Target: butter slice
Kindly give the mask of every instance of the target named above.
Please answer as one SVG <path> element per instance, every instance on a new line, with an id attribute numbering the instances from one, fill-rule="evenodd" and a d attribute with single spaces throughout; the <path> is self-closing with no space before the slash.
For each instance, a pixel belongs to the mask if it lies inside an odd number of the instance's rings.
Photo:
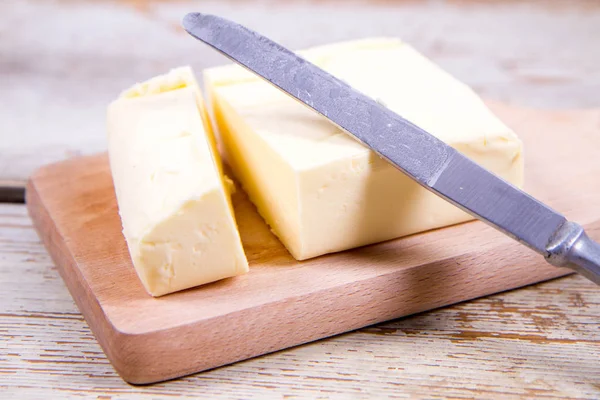
<path id="1" fill-rule="evenodd" d="M 262 216 L 296 259 L 301 260 L 471 220 L 469 215 L 427 191 L 340 130 L 324 118 L 238 66 L 229 65 L 206 70 L 204 77 L 228 162 Z M 519 187 L 523 181 L 522 144 L 516 134 L 498 119 L 469 87 L 452 77 L 409 46 L 398 40 L 382 38 L 335 44 L 298 52 L 303 56 L 452 146 L 479 164 Z"/>
<path id="2" fill-rule="evenodd" d="M 230 195 L 208 120 L 202 116 L 206 113 L 198 86 L 190 67 L 182 67 L 126 90 L 108 109 L 108 144 L 110 163 L 123 230 L 134 266 L 146 290 L 153 296 L 158 296 L 248 272 L 248 264 L 243 251 L 230 200 Z"/>

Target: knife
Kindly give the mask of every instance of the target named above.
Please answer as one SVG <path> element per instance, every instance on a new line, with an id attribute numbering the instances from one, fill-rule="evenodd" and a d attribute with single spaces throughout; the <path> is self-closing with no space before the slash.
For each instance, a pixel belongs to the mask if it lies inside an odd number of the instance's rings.
<path id="1" fill-rule="evenodd" d="M 199 13 L 190 13 L 183 18 L 183 26 L 187 32 L 327 118 L 344 131 L 375 152 L 427 189 L 541 254 L 552 265 L 571 268 L 600 285 L 600 245 L 589 238 L 582 227 L 475 163 L 437 138 L 326 72 L 273 41 L 241 25 L 216 16 Z"/>

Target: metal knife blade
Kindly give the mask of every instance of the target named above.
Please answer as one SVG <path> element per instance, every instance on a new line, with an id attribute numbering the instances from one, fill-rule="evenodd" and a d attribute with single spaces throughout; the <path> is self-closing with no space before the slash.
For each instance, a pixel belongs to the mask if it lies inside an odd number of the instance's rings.
<path id="1" fill-rule="evenodd" d="M 216 16 L 191 12 L 183 19 L 183 27 L 194 37 L 206 43 L 327 118 L 426 188 L 545 256 L 551 264 L 572 267 L 600 285 L 600 246 L 589 239 L 581 227 L 527 194 L 481 167 L 435 137 L 340 80 L 267 38 L 243 26 Z M 583 247 L 586 251 L 584 255 L 577 250 Z"/>

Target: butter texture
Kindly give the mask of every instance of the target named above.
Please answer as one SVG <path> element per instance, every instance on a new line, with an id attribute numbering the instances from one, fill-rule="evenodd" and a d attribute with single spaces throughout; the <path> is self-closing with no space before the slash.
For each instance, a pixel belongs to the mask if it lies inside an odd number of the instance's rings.
<path id="1" fill-rule="evenodd" d="M 228 162 L 262 216 L 296 259 L 301 260 L 467 221 L 472 217 L 424 189 L 324 118 L 238 66 L 229 65 L 206 70 L 204 77 Z M 479 164 L 519 187 L 523 182 L 522 144 L 516 134 L 498 119 L 469 87 L 454 78 L 406 44 L 396 39 L 376 38 L 324 46 L 299 52 L 304 57 L 439 138 Z"/>
<path id="2" fill-rule="evenodd" d="M 125 91 L 108 107 L 107 124 L 109 160 L 124 234 L 135 269 L 146 290 L 153 296 L 159 296 L 247 272 L 248 264 L 243 250 L 230 200 L 230 181 L 222 174 L 221 163 L 199 89 L 190 67 L 181 67 L 137 85 Z"/>

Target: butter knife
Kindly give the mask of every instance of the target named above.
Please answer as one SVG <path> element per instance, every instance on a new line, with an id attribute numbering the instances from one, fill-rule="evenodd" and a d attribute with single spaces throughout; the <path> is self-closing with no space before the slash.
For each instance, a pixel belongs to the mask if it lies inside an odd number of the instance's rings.
<path id="1" fill-rule="evenodd" d="M 241 25 L 216 16 L 191 12 L 183 18 L 183 26 L 189 34 L 212 47 L 327 118 L 344 131 L 368 147 L 427 189 L 541 254 L 552 265 L 570 268 L 600 285 L 600 245 L 588 237 L 583 228 L 529 195 L 483 168 L 437 138 L 326 72 L 273 41 Z"/>

